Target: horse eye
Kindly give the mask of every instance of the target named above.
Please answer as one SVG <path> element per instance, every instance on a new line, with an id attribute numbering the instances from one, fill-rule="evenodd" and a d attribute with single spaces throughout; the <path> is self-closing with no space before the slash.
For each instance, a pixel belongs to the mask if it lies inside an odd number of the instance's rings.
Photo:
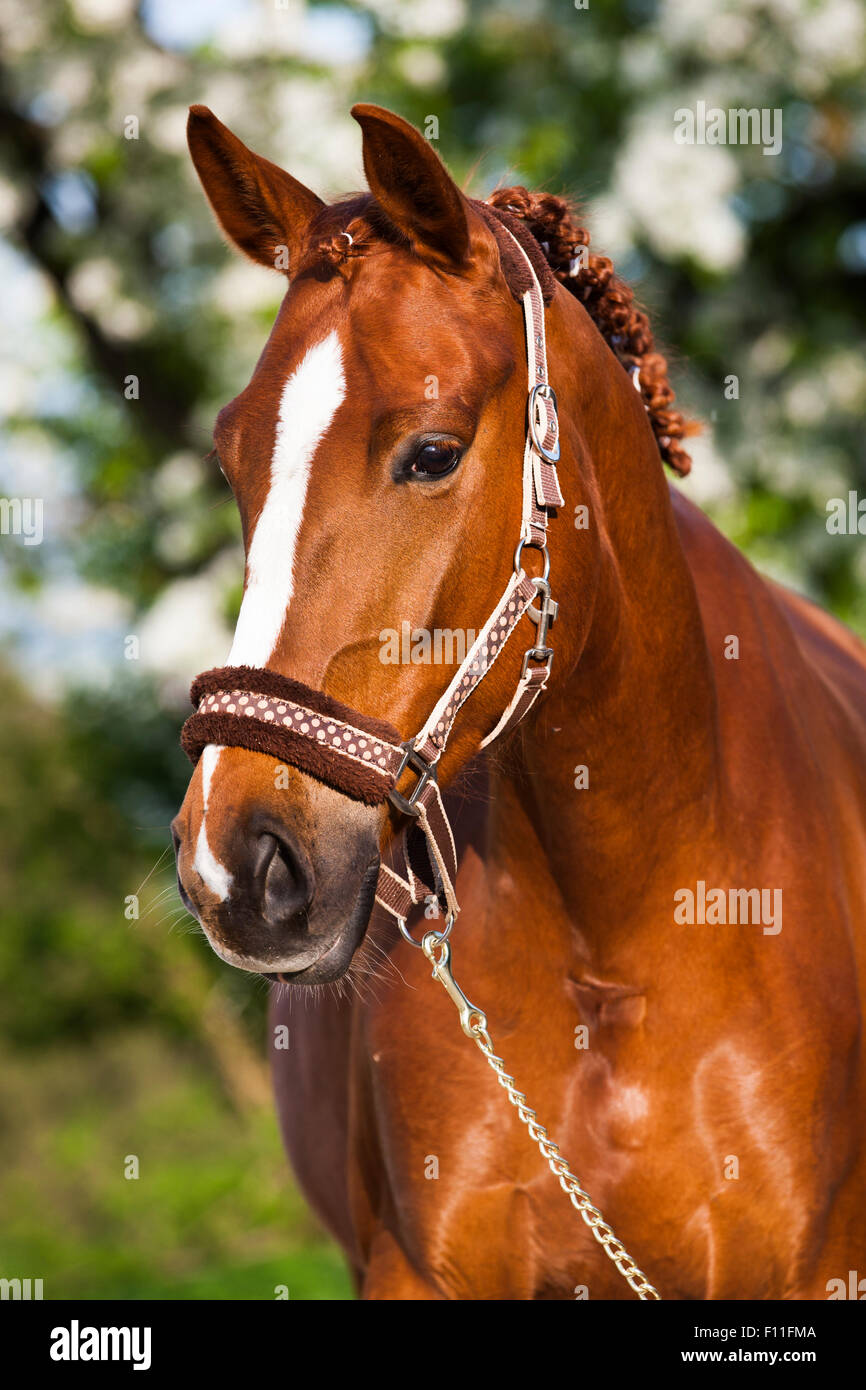
<path id="1" fill-rule="evenodd" d="M 461 453 L 459 446 L 451 440 L 434 440 L 426 443 L 416 452 L 409 471 L 417 477 L 440 478 L 452 472 L 460 461 Z"/>

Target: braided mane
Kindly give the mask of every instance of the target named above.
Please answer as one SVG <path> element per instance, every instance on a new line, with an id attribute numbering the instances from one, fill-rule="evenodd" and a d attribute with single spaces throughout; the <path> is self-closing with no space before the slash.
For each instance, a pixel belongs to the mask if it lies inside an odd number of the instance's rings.
<path id="1" fill-rule="evenodd" d="M 611 259 L 589 252 L 590 232 L 577 220 L 576 210 L 566 199 L 549 193 L 533 193 L 521 186 L 498 189 L 483 203 L 471 200 L 495 234 L 497 221 L 507 226 L 517 236 L 535 266 L 547 303 L 552 296 L 554 279 L 578 298 L 625 369 L 634 375 L 663 461 L 680 477 L 689 474 L 692 460 L 680 442 L 700 429 L 673 407 L 675 394 L 669 382 L 666 358 L 656 350 L 648 315 L 636 304 L 633 290 L 615 274 Z M 323 209 L 316 220 L 315 255 L 339 271 L 347 260 L 363 254 L 371 238 L 394 239 L 394 233 L 369 195 L 357 195 Z M 517 299 L 513 271 L 504 252 L 502 235 L 496 237 L 503 260 L 503 270 Z"/>
<path id="2" fill-rule="evenodd" d="M 520 186 L 496 190 L 487 201 L 494 208 L 514 215 L 524 223 L 540 247 L 555 278 L 581 301 L 601 333 L 628 371 L 637 371 L 637 382 L 663 460 L 681 477 L 689 474 L 692 459 L 679 442 L 700 428 L 671 407 L 676 396 L 669 383 L 666 358 L 656 350 L 648 316 L 636 305 L 633 290 L 615 274 L 611 259 L 588 252 L 590 237 L 587 229 L 576 220 L 575 211 L 566 199 L 547 193 L 532 193 Z"/>

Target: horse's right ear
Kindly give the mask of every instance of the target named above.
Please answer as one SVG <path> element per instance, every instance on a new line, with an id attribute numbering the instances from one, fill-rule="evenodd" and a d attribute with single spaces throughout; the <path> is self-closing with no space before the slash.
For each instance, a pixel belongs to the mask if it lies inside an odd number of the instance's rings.
<path id="1" fill-rule="evenodd" d="M 191 157 L 217 220 L 229 240 L 254 261 L 285 272 L 289 271 L 295 262 L 307 227 L 313 216 L 324 204 L 320 198 L 269 160 L 252 152 L 204 106 L 194 104 L 189 111 L 187 135 Z"/>

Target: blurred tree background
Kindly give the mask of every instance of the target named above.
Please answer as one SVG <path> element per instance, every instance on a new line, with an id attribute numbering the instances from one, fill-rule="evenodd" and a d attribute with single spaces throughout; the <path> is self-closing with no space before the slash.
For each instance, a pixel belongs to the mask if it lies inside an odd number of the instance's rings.
<path id="1" fill-rule="evenodd" d="M 363 186 L 359 131 L 347 114 L 354 99 L 382 102 L 419 124 L 438 119 L 437 150 L 476 195 L 509 181 L 573 194 L 584 206 L 594 242 L 634 284 L 671 356 L 680 403 L 706 423 L 686 488 L 763 569 L 814 597 L 866 633 L 866 549 L 862 537 L 827 532 L 827 500 L 866 490 L 862 336 L 866 235 L 863 177 L 866 158 L 865 13 L 860 0 L 388 0 L 318 4 L 292 0 L 43 0 L 31 7 L 0 0 L 0 251 L 5 329 L 0 346 L 0 496 L 43 499 L 44 540 L 0 534 L 2 696 L 0 1022 L 0 1275 L 44 1278 L 46 1297 L 270 1297 L 280 1283 L 295 1297 L 349 1297 L 343 1265 L 292 1189 L 276 1136 L 263 1060 L 264 986 L 218 964 L 176 899 L 166 833 L 188 776 L 176 739 L 190 677 L 225 658 L 243 577 L 238 524 L 226 484 L 208 457 L 213 416 L 247 381 L 279 302 L 281 279 L 232 257 L 217 234 L 185 152 L 186 105 L 204 101 L 248 143 L 327 196 Z M 697 104 L 782 110 L 784 145 L 775 157 L 755 145 L 680 145 L 673 140 L 675 110 Z M 140 1156 L 140 1180 L 123 1178 L 127 1154 Z"/>

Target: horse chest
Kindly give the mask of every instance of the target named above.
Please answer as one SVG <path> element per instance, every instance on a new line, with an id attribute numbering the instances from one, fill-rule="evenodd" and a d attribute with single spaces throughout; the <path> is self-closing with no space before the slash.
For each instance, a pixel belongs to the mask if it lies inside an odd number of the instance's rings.
<path id="1" fill-rule="evenodd" d="M 445 1011 L 439 1045 L 432 1052 L 414 1048 L 411 1031 L 391 1016 L 389 1029 L 373 1027 L 368 1035 L 365 1123 L 358 1137 L 358 1152 L 375 1147 L 388 1188 L 373 1198 L 417 1267 L 425 1270 L 431 1282 L 455 1298 L 569 1296 L 574 1274 L 588 1259 L 595 1270 L 595 1290 L 608 1284 L 607 1260 L 596 1261 L 590 1235 L 566 1200 L 490 1072 Z M 543 1022 L 520 1021 L 499 1048 L 517 1082 L 595 1200 L 606 1204 L 638 1166 L 653 1123 L 653 1095 L 625 1053 L 640 1031 L 647 1004 L 642 994 L 627 987 L 583 980 L 576 989 L 580 1005 L 560 991 L 559 1005 L 548 1009 Z"/>

